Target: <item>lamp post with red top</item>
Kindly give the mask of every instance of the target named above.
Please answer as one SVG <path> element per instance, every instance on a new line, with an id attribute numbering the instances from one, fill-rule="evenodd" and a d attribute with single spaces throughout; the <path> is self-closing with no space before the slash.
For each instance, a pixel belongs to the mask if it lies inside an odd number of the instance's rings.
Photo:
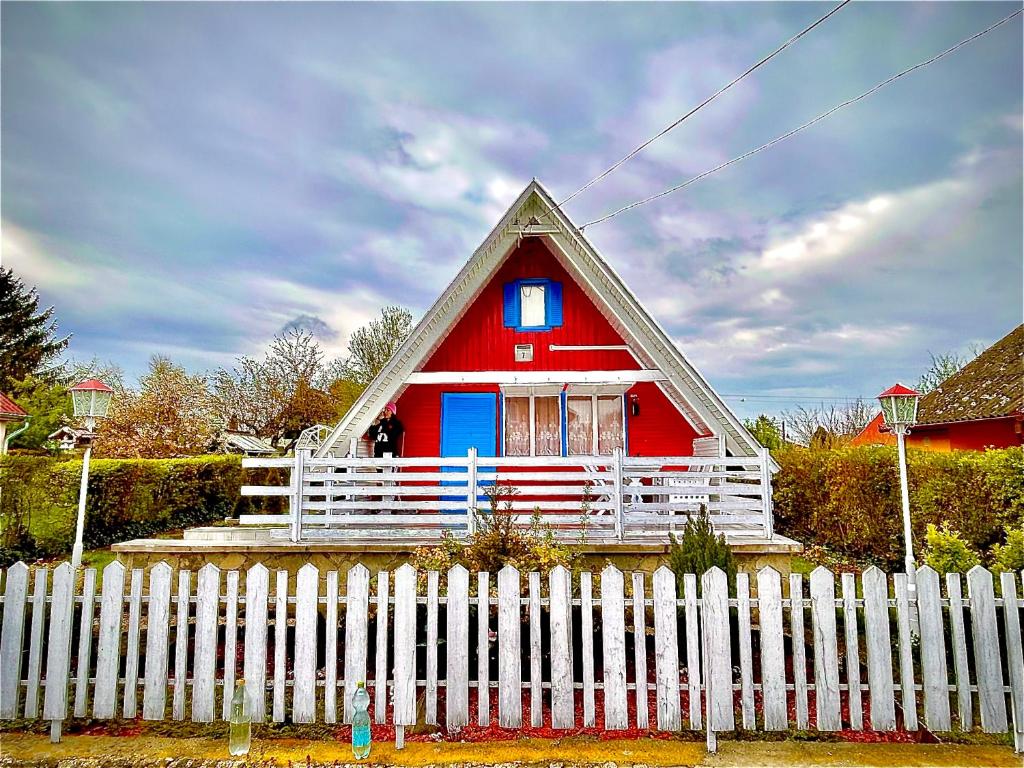
<path id="1" fill-rule="evenodd" d="M 905 542 L 905 565 L 909 583 L 913 590 L 915 583 L 915 564 L 913 552 L 905 442 L 905 436 L 916 423 L 920 393 L 898 383 L 877 396 L 882 408 L 883 422 L 896 434 L 901 488 L 903 525 Z"/>
<path id="2" fill-rule="evenodd" d="M 74 416 L 82 419 L 86 430 L 86 447 L 84 452 L 75 537 L 72 554 L 72 568 L 76 570 L 80 567 L 82 561 L 85 512 L 91 452 L 97 418 L 102 418 L 107 416 L 113 393 L 111 388 L 98 379 L 88 379 L 76 385 L 70 389 L 73 404 Z"/>

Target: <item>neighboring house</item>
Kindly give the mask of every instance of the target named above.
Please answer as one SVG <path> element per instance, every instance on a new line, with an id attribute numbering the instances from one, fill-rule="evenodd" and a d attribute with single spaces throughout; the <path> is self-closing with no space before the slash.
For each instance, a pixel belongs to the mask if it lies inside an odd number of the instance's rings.
<path id="1" fill-rule="evenodd" d="M 940 451 L 1013 447 L 1024 443 L 1024 325 L 1023 323 L 920 399 L 917 425 L 913 427 L 907 438 L 908 444 L 922 449 Z M 880 413 L 853 439 L 852 444 L 895 444 L 895 436 L 885 430 Z"/>
<path id="2" fill-rule="evenodd" d="M 219 436 L 217 442 L 219 450 L 224 453 L 241 454 L 252 457 L 276 456 L 278 452 L 270 442 L 251 434 L 229 430 L 225 430 Z"/>
<path id="3" fill-rule="evenodd" d="M 758 456 L 762 448 L 607 263 L 560 210 L 536 180 L 528 186 L 384 368 L 319 448 L 318 455 L 369 454 L 365 433 L 378 413 L 392 401 L 405 428 L 402 456 L 464 456 L 471 446 L 482 456 L 538 456 L 611 455 L 617 447 L 629 456 Z"/>
<path id="4" fill-rule="evenodd" d="M 6 454 L 9 440 L 8 431 L 12 432 L 11 437 L 15 435 L 15 424 L 28 422 L 29 417 L 28 413 L 7 396 L 0 392 L 0 455 Z"/>

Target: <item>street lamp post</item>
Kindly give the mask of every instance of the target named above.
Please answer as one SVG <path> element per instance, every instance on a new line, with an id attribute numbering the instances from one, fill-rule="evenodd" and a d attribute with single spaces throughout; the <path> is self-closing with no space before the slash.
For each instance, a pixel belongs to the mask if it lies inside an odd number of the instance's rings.
<path id="1" fill-rule="evenodd" d="M 82 419 L 87 431 L 79 497 L 75 539 L 72 554 L 72 567 L 76 572 L 82 562 L 85 512 L 90 462 L 96 419 L 106 417 L 108 412 L 113 390 L 98 379 L 88 379 L 76 385 L 70 389 L 75 417 Z"/>
<path id="2" fill-rule="evenodd" d="M 909 498 L 905 442 L 905 436 L 916 422 L 920 393 L 898 383 L 878 396 L 884 423 L 896 434 L 901 488 L 902 511 L 905 545 L 905 567 L 910 588 L 914 589 L 916 585 Z"/>

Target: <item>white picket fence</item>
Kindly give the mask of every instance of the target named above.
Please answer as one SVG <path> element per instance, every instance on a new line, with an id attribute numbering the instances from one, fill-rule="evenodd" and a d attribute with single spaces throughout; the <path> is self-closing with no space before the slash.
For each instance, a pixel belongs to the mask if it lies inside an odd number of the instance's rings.
<path id="1" fill-rule="evenodd" d="M 243 672 L 256 721 L 335 722 L 348 716 L 355 683 L 369 678 L 375 721 L 407 726 L 423 720 L 453 728 L 490 721 L 494 704 L 501 727 L 684 729 L 744 730 L 952 730 L 1014 731 L 1018 750 L 1024 740 L 1024 668 L 1018 588 L 1024 574 L 1001 573 L 997 598 L 992 574 L 979 567 L 967 574 L 965 596 L 961 576 L 919 569 L 914 597 L 906 576 L 869 569 L 859 577 L 816 569 L 807 590 L 800 574 L 784 580 L 771 568 L 736 578 L 733 597 L 723 571 L 684 575 L 681 591 L 671 570 L 626 574 L 609 565 L 599 575 L 556 568 L 547 576 L 504 568 L 496 577 L 455 567 L 446 574 L 419 574 L 409 565 L 375 576 L 359 564 L 345 574 L 304 566 L 295 577 L 257 565 L 242 573 L 205 565 L 196 575 L 158 563 L 148 573 L 113 562 L 104 569 L 99 592 L 96 570 L 85 570 L 78 581 L 67 563 L 51 571 L 16 563 L 4 575 L 0 662 L 0 719 L 94 717 L 213 721 L 227 717 L 236 675 Z"/>
<path id="2" fill-rule="evenodd" d="M 491 495 L 513 487 L 516 494 L 500 498 L 501 507 L 515 513 L 517 524 L 527 526 L 538 512 L 556 535 L 577 536 L 584 527 L 589 538 L 665 537 L 666 532 L 682 526 L 701 506 L 706 508 L 717 531 L 733 534 L 772 539 L 771 465 L 767 450 L 754 457 L 707 457 L 689 456 L 643 457 L 625 456 L 619 448 L 610 456 L 544 456 L 482 457 L 471 447 L 466 456 L 382 458 L 350 457 L 313 458 L 311 450 L 297 450 L 294 458 L 244 458 L 242 467 L 288 469 L 290 479 L 288 485 L 243 485 L 242 496 L 278 496 L 289 498 L 289 514 L 242 515 L 240 525 L 276 525 L 295 542 L 308 537 L 353 536 L 361 532 L 389 530 L 399 534 L 438 535 L 441 531 L 472 533 L 476 510 L 487 510 Z"/>

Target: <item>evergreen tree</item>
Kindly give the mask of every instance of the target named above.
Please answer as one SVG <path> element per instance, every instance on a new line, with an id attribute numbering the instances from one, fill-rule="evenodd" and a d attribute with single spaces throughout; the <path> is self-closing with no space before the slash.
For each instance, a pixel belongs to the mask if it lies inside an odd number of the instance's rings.
<path id="1" fill-rule="evenodd" d="M 39 297 L 35 288 L 28 289 L 20 278 L 15 277 L 12 269 L 0 267 L 0 391 L 8 391 L 13 383 L 22 381 L 30 374 L 48 374 L 47 366 L 67 347 L 70 337 L 57 338 L 57 325 L 52 316 L 54 311 L 53 306 L 39 312 Z"/>
<path id="2" fill-rule="evenodd" d="M 706 505 L 701 504 L 698 513 L 689 517 L 686 523 L 681 536 L 670 534 L 669 566 L 676 575 L 679 594 L 683 597 L 683 575 L 688 573 L 697 574 L 699 584 L 700 576 L 713 567 L 718 567 L 726 573 L 731 590 L 737 570 L 733 555 L 724 535 L 715 533 Z"/>

